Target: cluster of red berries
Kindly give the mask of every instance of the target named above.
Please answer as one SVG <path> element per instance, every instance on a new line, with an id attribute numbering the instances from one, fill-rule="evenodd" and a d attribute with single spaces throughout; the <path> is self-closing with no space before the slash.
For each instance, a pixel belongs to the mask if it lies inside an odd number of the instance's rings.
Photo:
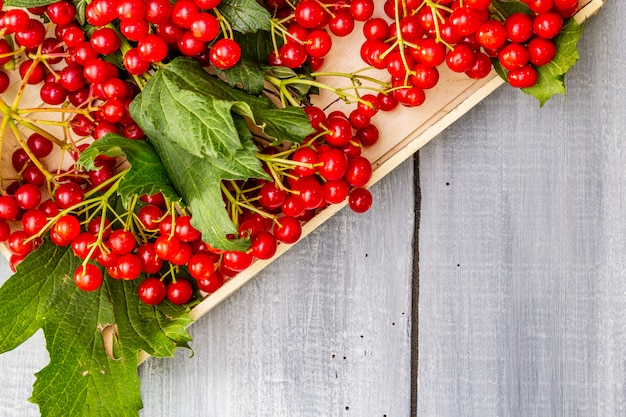
<path id="1" fill-rule="evenodd" d="M 552 62 L 557 52 L 557 47 L 553 39 L 561 33 L 566 18 L 573 16 L 578 9 L 578 0 L 523 0 L 529 7 L 531 13 L 514 13 L 508 16 L 503 23 L 492 21 L 476 36 L 482 40 L 482 44 L 488 45 L 492 56 L 498 59 L 499 63 L 507 73 L 507 78 L 510 85 L 521 88 L 533 87 L 537 82 L 538 78 L 537 68 Z"/>
<path id="2" fill-rule="evenodd" d="M 320 68 L 332 47 L 332 35 L 339 37 L 347 36 L 353 32 L 355 25 L 355 21 L 365 21 L 372 16 L 375 6 L 373 0 L 354 0 L 347 2 L 340 1 L 334 2 L 322 2 L 315 0 L 303 0 L 293 5 L 285 0 L 265 0 L 265 5 L 274 12 L 277 20 L 273 29 L 281 34 L 283 43 L 278 49 L 271 52 L 269 59 L 270 65 L 282 65 L 291 68 L 298 68 L 308 63 L 314 71 Z"/>
<path id="3" fill-rule="evenodd" d="M 421 105 L 426 99 L 425 91 L 437 85 L 440 73 L 438 66 L 445 64 L 450 71 L 464 74 L 473 79 L 485 78 L 492 70 L 491 59 L 497 58 L 508 73 L 509 83 L 515 87 L 532 87 L 537 81 L 536 67 L 550 63 L 556 54 L 556 47 L 552 39 L 561 32 L 564 18 L 572 16 L 578 8 L 578 0 L 523 0 L 529 6 L 530 14 L 515 13 L 502 22 L 490 13 L 491 0 L 439 0 L 435 1 L 409 0 L 405 2 L 387 0 L 383 6 L 387 18 L 375 17 L 367 20 L 362 28 L 366 39 L 361 48 L 361 58 L 368 64 L 376 68 L 386 70 L 392 78 L 393 95 L 402 104 L 408 106 Z"/>
<path id="4" fill-rule="evenodd" d="M 60 113 L 64 140 L 40 129 L 21 141 L 22 145 L 13 152 L 11 159 L 16 174 L 0 196 L 0 241 L 5 242 L 12 254 L 10 264 L 13 269 L 46 238 L 56 245 L 69 248 L 83 262 L 74 273 L 75 284 L 86 292 L 100 288 L 105 277 L 126 280 L 142 279 L 139 289 L 139 299 L 149 304 L 157 304 L 166 299 L 175 304 L 189 303 L 197 289 L 206 293 L 213 293 L 229 278 L 249 267 L 256 260 L 274 257 L 278 244 L 293 244 L 302 236 L 302 225 L 324 207 L 346 201 L 355 212 L 363 212 L 371 208 L 372 196 L 365 187 L 372 175 L 372 164 L 361 154 L 362 148 L 377 143 L 379 132 L 371 120 L 378 110 L 389 110 L 398 103 L 384 93 L 364 95 L 350 115 L 337 111 L 327 114 L 318 107 L 306 106 L 305 111 L 315 132 L 298 147 L 281 149 L 259 143 L 259 156 L 272 180 L 225 183 L 229 211 L 239 213 L 234 221 L 240 238 L 249 238 L 251 243 L 247 251 L 224 251 L 210 247 L 191 224 L 191 216 L 179 207 L 165 201 L 162 195 L 141 196 L 128 212 L 118 213 L 107 203 L 118 183 L 118 159 L 100 156 L 94 161 L 98 169 L 87 170 L 71 165 L 65 170 L 57 166 L 59 153 L 67 152 L 75 161 L 92 139 L 97 140 L 108 133 L 117 133 L 131 139 L 143 139 L 145 135 L 129 115 L 128 106 L 140 89 L 130 76 L 146 72 L 151 64 L 165 58 L 155 45 L 165 38 L 167 52 L 193 56 L 203 62 L 202 52 L 187 53 L 185 48 L 197 41 L 198 31 L 209 7 L 208 2 L 180 0 L 173 4 L 156 0 L 96 0 L 87 5 L 87 21 L 96 28 L 88 35 L 77 22 L 73 3 L 62 0 L 39 8 L 7 10 L 0 15 L 0 31 L 13 37 L 0 40 L 0 64 L 16 62 L 23 89 L 30 85 L 38 89 L 42 102 Z M 126 51 L 124 65 L 118 68 L 105 58 L 123 49 L 125 40 L 138 43 Z M 135 71 L 128 63 L 128 56 L 135 53 L 141 58 L 142 71 Z M 370 0 L 355 0 L 356 10 L 374 8 Z M 140 38 L 133 39 L 134 25 L 151 28 Z M 180 31 L 182 42 L 163 37 Z M 215 38 L 201 40 L 204 52 L 208 46 Z M 117 31 L 110 24 L 114 19 L 118 25 Z"/>

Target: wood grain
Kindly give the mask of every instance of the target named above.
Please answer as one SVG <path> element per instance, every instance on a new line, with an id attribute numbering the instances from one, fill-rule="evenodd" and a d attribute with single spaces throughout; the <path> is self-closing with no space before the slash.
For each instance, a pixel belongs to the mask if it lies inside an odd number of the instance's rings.
<path id="1" fill-rule="evenodd" d="M 626 90 L 622 78 L 626 9 L 625 2 L 608 1 L 599 15 L 590 20 L 580 48 L 582 59 L 567 78 L 568 99 L 554 98 L 540 110 L 531 100 L 506 87 L 498 90 L 420 152 L 421 222 L 419 232 L 420 283 L 418 385 L 417 416 L 547 416 L 614 417 L 626 415 L 626 258 L 626 223 L 623 218 L 626 211 Z"/>

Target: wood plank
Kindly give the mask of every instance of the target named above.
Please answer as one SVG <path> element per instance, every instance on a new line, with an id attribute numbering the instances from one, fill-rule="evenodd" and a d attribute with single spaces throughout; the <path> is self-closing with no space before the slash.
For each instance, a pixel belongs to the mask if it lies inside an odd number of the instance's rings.
<path id="1" fill-rule="evenodd" d="M 626 128 L 626 90 L 618 66 L 623 62 L 626 4 L 610 0 L 590 22 L 581 42 L 581 60 L 568 76 L 568 100 L 554 98 L 540 110 L 534 101 L 506 87 L 498 90 L 420 152 L 421 222 L 419 227 L 420 267 L 418 394 L 416 407 L 418 416 L 565 416 L 606 417 L 626 415 L 626 317 L 626 278 L 625 274 L 626 232 L 626 144 L 623 133 Z"/>

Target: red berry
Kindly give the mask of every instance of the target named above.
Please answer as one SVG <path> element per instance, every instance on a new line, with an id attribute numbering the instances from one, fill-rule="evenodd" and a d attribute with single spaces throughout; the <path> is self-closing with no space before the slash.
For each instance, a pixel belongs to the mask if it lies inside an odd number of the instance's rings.
<path id="1" fill-rule="evenodd" d="M 155 277 L 149 277 L 144 280 L 140 285 L 138 289 L 138 293 L 140 300 L 149 305 L 156 305 L 160 303 L 165 299 L 167 292 L 167 287 L 162 281 Z"/>
<path id="2" fill-rule="evenodd" d="M 74 280 L 77 286 L 81 289 L 88 292 L 94 291 L 98 289 L 102 283 L 103 279 L 103 275 L 101 270 L 96 266 L 92 264 L 87 263 L 87 264 L 79 266 L 76 270 L 74 274 Z"/>
<path id="3" fill-rule="evenodd" d="M 372 196 L 368 189 L 362 188 L 356 188 L 350 192 L 349 199 L 349 205 L 352 210 L 358 213 L 362 213 L 366 211 L 371 207 L 372 203 Z"/>
<path id="4" fill-rule="evenodd" d="M 167 299 L 172 303 L 178 305 L 184 304 L 190 301 L 193 295 L 193 289 L 191 285 L 187 280 L 179 278 L 175 282 L 171 282 L 167 287 Z"/>

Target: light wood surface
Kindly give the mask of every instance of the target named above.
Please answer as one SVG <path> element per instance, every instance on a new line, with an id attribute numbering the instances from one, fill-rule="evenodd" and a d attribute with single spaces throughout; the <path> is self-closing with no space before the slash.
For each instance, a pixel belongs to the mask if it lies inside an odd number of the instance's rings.
<path id="1" fill-rule="evenodd" d="M 519 416 L 616 417 L 626 415 L 626 136 L 626 88 L 620 68 L 624 63 L 626 3 L 609 0 L 589 25 L 580 46 L 581 60 L 567 78 L 568 99 L 555 98 L 540 109 L 531 100 L 503 87 L 419 152 L 421 219 L 419 227 L 419 336 L 417 416 Z"/>

